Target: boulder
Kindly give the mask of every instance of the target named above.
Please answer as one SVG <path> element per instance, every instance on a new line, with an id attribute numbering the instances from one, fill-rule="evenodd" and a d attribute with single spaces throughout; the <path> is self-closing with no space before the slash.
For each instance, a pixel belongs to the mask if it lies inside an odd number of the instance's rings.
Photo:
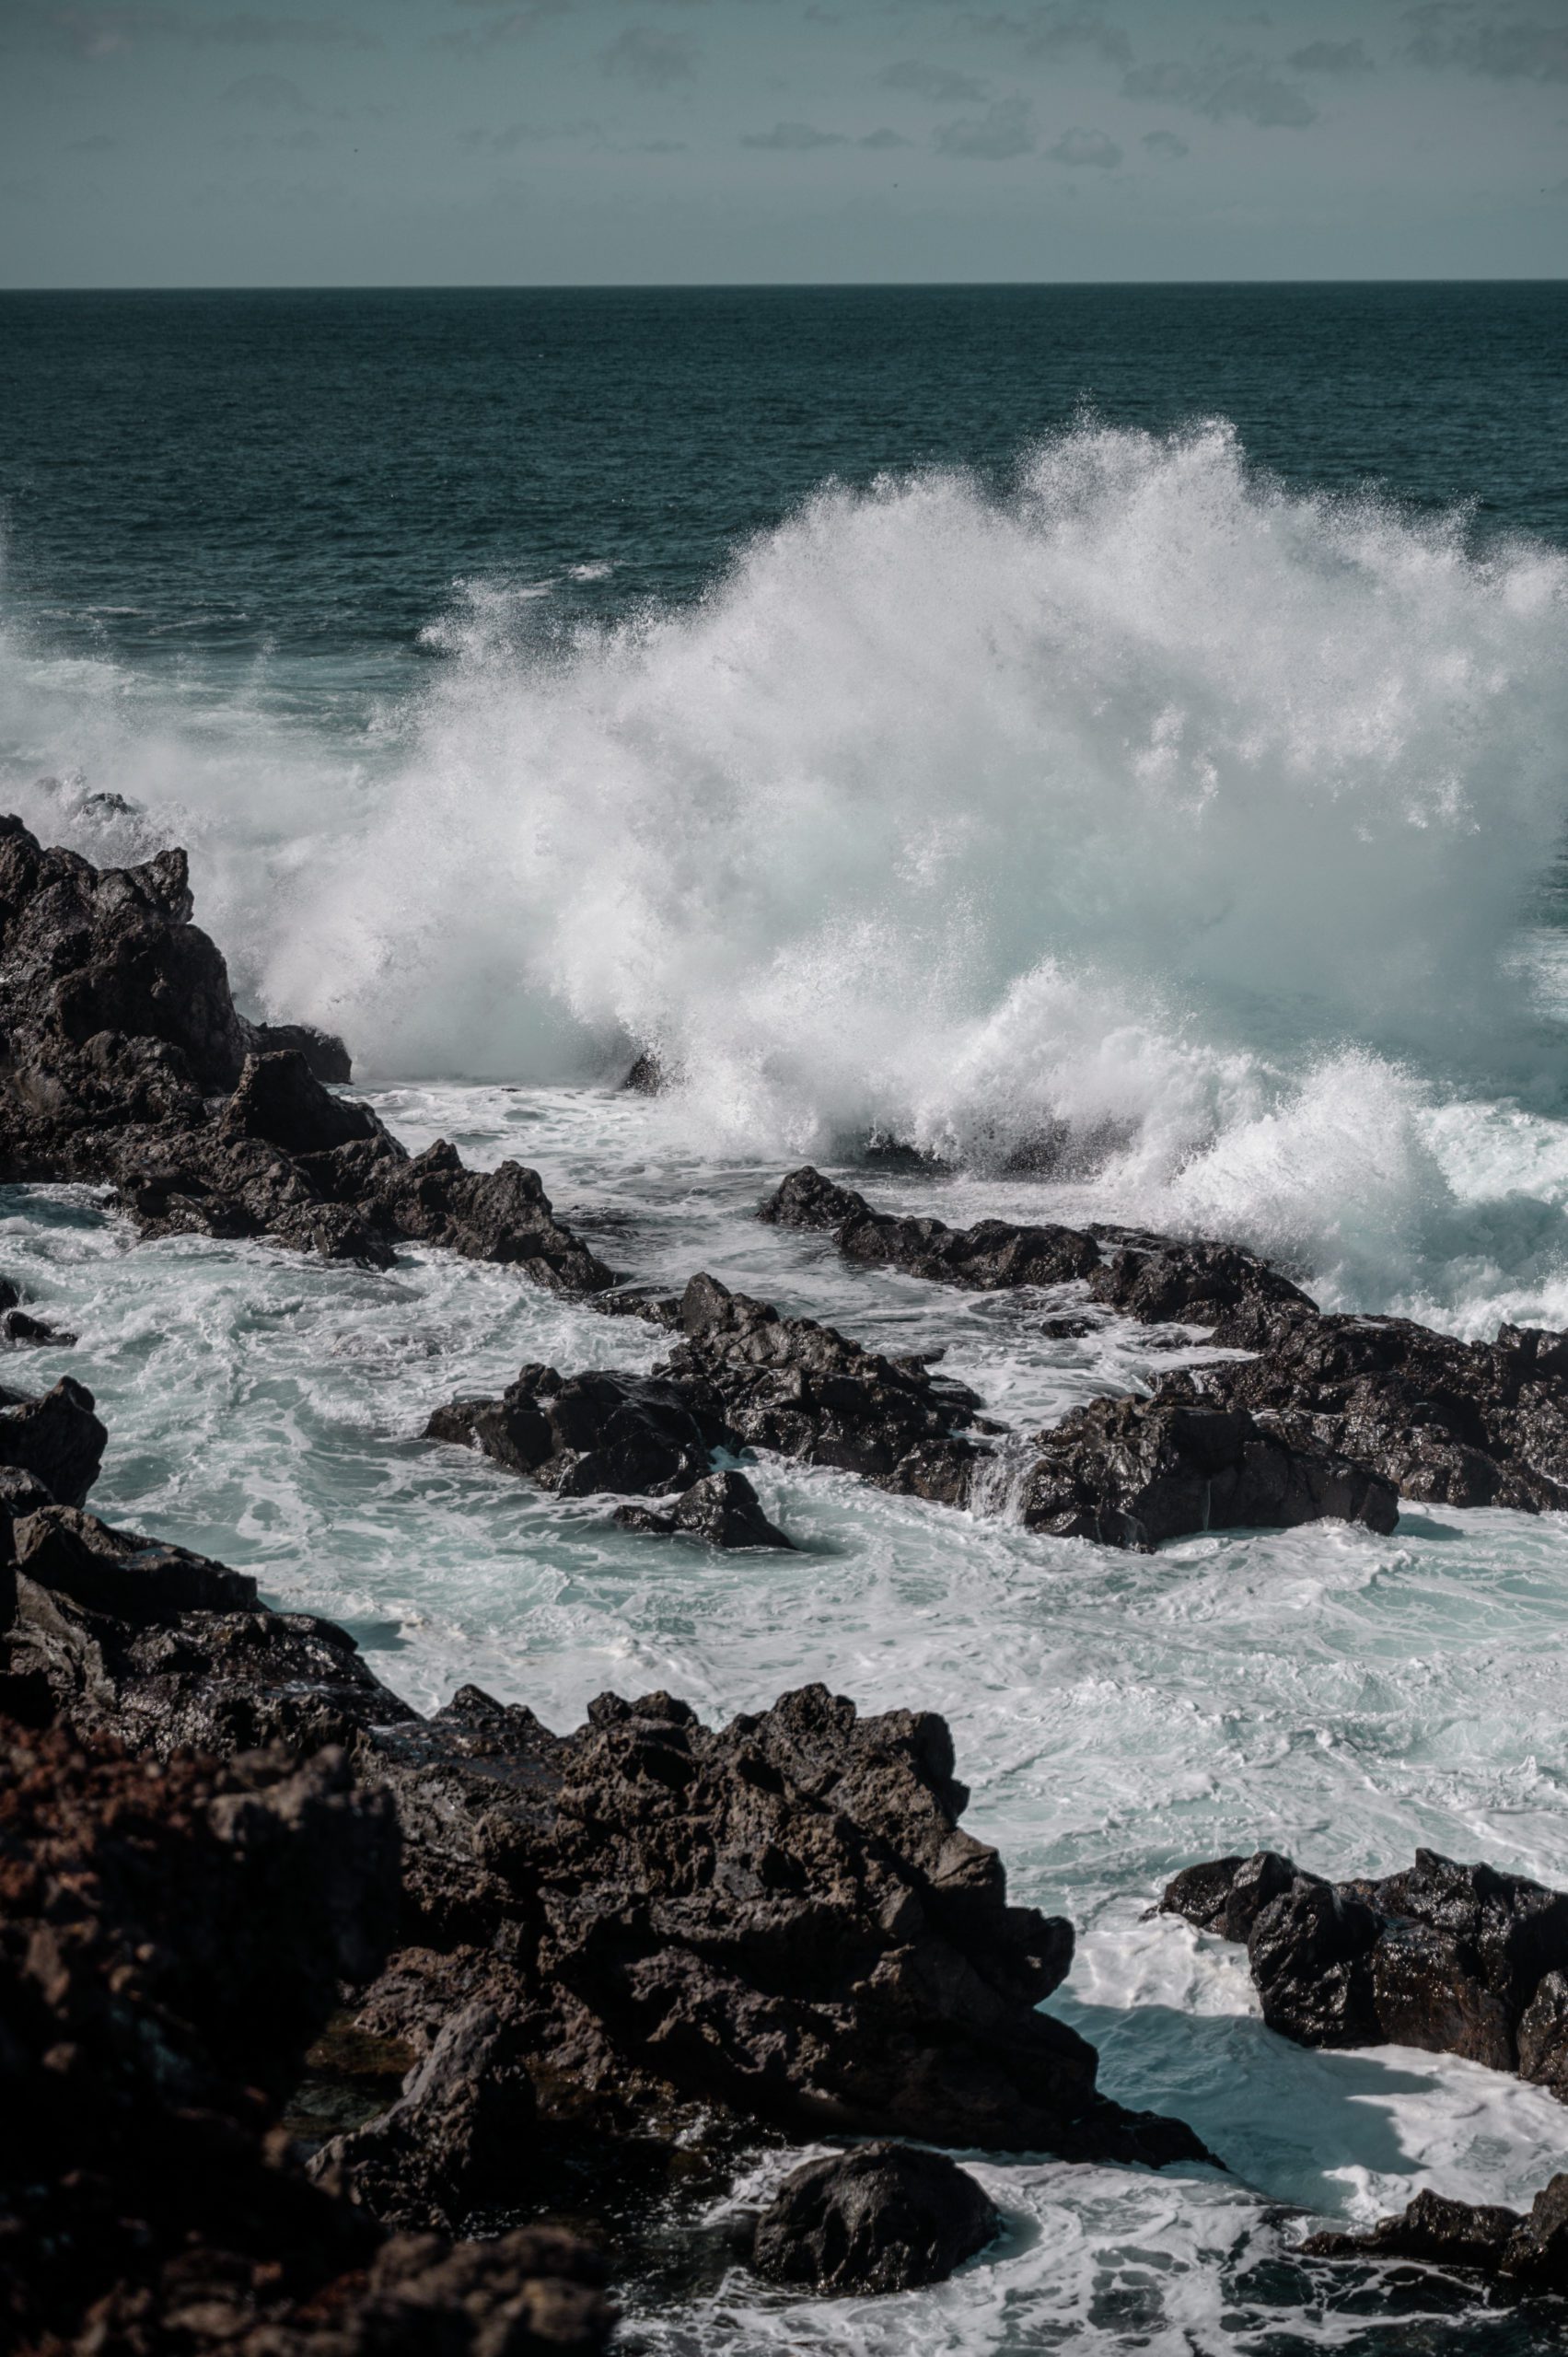
<path id="1" fill-rule="evenodd" d="M 1290 1527 L 1324 1517 L 1361 1522 L 1380 1532 L 1392 1531 L 1399 1515 L 1392 1486 L 1348 1459 L 1315 1446 L 1293 1446 L 1246 1414 L 1156 1399 L 1092 1400 L 1039 1436 L 1040 1454 L 1028 1472 L 1021 1515 L 1028 1528 L 1149 1550 L 1167 1539 L 1213 1528 Z"/>
<path id="2" fill-rule="evenodd" d="M 1412 1867 L 1387 1878 L 1333 1884 L 1268 1851 L 1189 1869 L 1167 1885 L 1161 1907 L 1224 1938 L 1247 1943 L 1249 1966 L 1269 2026 L 1304 2045 L 1337 2047 L 1392 2043 L 1456 2055 L 1523 2075 L 1568 2096 L 1568 1897 L 1527 1880 L 1418 1850 Z"/>
<path id="3" fill-rule="evenodd" d="M 0 1388 L 0 1468 L 11 1468 L 34 1477 L 60 1504 L 80 1507 L 97 1477 L 109 1435 L 96 1414 L 93 1394 L 71 1377 L 62 1377 L 46 1394 L 34 1398 Z"/>
<path id="4" fill-rule="evenodd" d="M 827 2293 L 881 2293 L 906 2290 L 944 2281 L 998 2235 L 1002 2223 L 996 2209 L 977 2181 L 942 2154 L 883 2140 L 844 2154 L 809 2162 L 786 2177 L 757 2223 L 751 2259 L 758 2271 L 777 2281 Z"/>

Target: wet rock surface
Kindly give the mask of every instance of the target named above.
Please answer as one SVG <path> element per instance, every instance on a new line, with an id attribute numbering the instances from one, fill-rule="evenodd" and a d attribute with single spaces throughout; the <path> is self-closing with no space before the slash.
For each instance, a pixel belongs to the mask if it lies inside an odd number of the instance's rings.
<path id="1" fill-rule="evenodd" d="M 1328 2232 L 1309 2237 L 1299 2247 L 1305 2256 L 1335 2259 L 1411 2260 L 1428 2265 L 1479 2270 L 1506 2291 L 1562 2293 L 1568 2289 L 1568 2174 L 1559 2174 L 1536 2197 L 1527 2214 L 1498 2206 L 1467 2204 L 1426 2191 L 1417 2196 L 1401 2213 L 1381 2220 L 1365 2235 Z"/>
<path id="2" fill-rule="evenodd" d="M 809 2162 L 786 2178 L 757 2222 L 751 2257 L 757 2271 L 781 2282 L 828 2293 L 890 2293 L 944 2281 L 995 2237 L 1002 2225 L 996 2208 L 977 2181 L 943 2154 L 879 2141 L 849 2154 Z"/>
<path id="3" fill-rule="evenodd" d="M 1168 1401 L 1162 1395 L 1153 1399 L 1095 1399 L 1042 1434 L 1023 1491 L 1022 1516 L 1027 1527 L 1148 1550 L 1167 1539 L 1213 1528 L 1290 1527 L 1326 1516 L 1363 1523 L 1382 1533 L 1393 1530 L 1398 1519 L 1397 1494 L 1389 1483 L 1353 1462 L 1316 1446 L 1294 1446 L 1245 1412 Z"/>
<path id="4" fill-rule="evenodd" d="M 64 1376 L 45 1394 L 35 1397 L 0 1388 L 0 1468 L 11 1468 L 39 1480 L 57 1502 L 73 1506 L 81 1506 L 98 1474 L 108 1438 L 106 1428 L 97 1417 L 93 1395 L 76 1380 Z"/>
<path id="5" fill-rule="evenodd" d="M 711 1473 L 714 1451 L 758 1448 L 854 1473 L 887 1489 L 962 1505 L 970 1494 L 981 1436 L 997 1431 L 979 1415 L 979 1400 L 968 1388 L 933 1377 L 924 1361 L 890 1361 L 814 1319 L 784 1318 L 768 1303 L 732 1292 L 710 1275 L 698 1274 L 676 1301 L 638 1302 L 636 1310 L 677 1336 L 668 1361 L 650 1376 L 600 1370 L 564 1378 L 554 1368 L 527 1365 L 500 1399 L 459 1399 L 434 1412 L 426 1436 L 467 1444 L 565 1496 L 605 1492 L 655 1496 L 689 1492 Z M 690 1511 L 709 1512 L 715 1493 L 707 1490 Z M 719 1543 L 777 1544 L 760 1538 Z"/>
<path id="6" fill-rule="evenodd" d="M 1166 1888 L 1161 1908 L 1231 1941 L 1244 1941 L 1267 2025 L 1305 2046 L 1344 2047 L 1392 2043 L 1456 2055 L 1523 2075 L 1558 2094 L 1568 2083 L 1568 1896 L 1485 1865 L 1458 1864 L 1422 1850 L 1410 1869 L 1386 1878 L 1332 1884 L 1272 1852 L 1189 1868 Z"/>
<path id="7" fill-rule="evenodd" d="M 696 1539 L 724 1550 L 759 1548 L 789 1550 L 794 1543 L 766 1517 L 752 1484 L 740 1472 L 727 1470 L 709 1473 L 675 1499 L 666 1515 L 648 1508 L 625 1506 L 617 1511 L 616 1519 L 621 1526 L 654 1535 Z"/>
<path id="8" fill-rule="evenodd" d="M 1324 1313 L 1288 1278 L 1237 1246 L 1183 1241 L 1101 1225 L 1081 1232 L 987 1222 L 968 1230 L 876 1213 L 860 1195 L 807 1168 L 790 1174 L 761 1211 L 764 1221 L 829 1232 L 848 1258 L 906 1269 L 917 1276 L 986 1288 L 1084 1280 L 1091 1301 L 1136 1320 L 1202 1328 L 1214 1344 L 1251 1355 L 1167 1374 L 1156 1398 L 1248 1414 L 1289 1451 L 1347 1459 L 1410 1500 L 1457 1506 L 1500 1505 L 1532 1512 L 1568 1507 L 1568 1336 L 1504 1325 L 1493 1342 L 1462 1341 L 1402 1318 Z"/>
<path id="9" fill-rule="evenodd" d="M 223 956 L 194 923 L 185 855 L 172 849 L 136 867 L 99 869 L 72 852 L 43 848 L 16 819 L 0 821 L 0 1180 L 106 1180 L 145 1233 L 268 1237 L 293 1248 L 387 1266 L 399 1242 L 439 1243 L 470 1257 L 514 1264 L 555 1291 L 590 1294 L 612 1283 L 610 1271 L 554 1217 L 536 1174 L 509 1162 L 492 1173 L 471 1173 L 445 1142 L 412 1157 L 367 1107 L 332 1095 L 326 1082 L 349 1076 L 343 1044 L 302 1026 L 252 1026 L 234 1007 Z"/>

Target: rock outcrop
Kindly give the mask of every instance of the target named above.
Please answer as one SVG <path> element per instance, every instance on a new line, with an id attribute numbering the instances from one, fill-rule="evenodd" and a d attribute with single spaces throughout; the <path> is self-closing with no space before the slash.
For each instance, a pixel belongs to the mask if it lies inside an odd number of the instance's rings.
<path id="1" fill-rule="evenodd" d="M 1245 1945 L 1267 2025 L 1303 2045 L 1337 2048 L 1391 2043 L 1458 2055 L 1523 2076 L 1568 2099 L 1568 1896 L 1481 1864 L 1459 1864 L 1423 1849 L 1411 1868 L 1384 1879 L 1330 1883 L 1272 1852 L 1223 1859 L 1187 1870 L 1167 1887 L 1160 1904 L 1202 1929 Z"/>
<path id="2" fill-rule="evenodd" d="M 281 2098 L 344 1977 L 359 1980 L 377 1967 L 396 1921 L 399 1843 L 389 1803 L 357 1784 L 343 1753 L 324 1750 L 302 1764 L 280 1753 L 222 1763 L 181 1757 L 160 1768 L 58 1732 L 30 1733 L 0 1721 L 0 2338 L 17 2351 L 231 2350 L 239 2357 L 470 2357 L 600 2351 L 611 2326 L 597 2256 L 568 2235 L 537 2232 L 455 2248 L 433 2236 L 386 2242 L 363 2211 L 305 2177 L 275 2123 Z"/>
<path id="3" fill-rule="evenodd" d="M 1527 2214 L 1499 2206 L 1468 2204 L 1426 2191 L 1415 2197 L 1403 2212 L 1381 2220 L 1366 2233 L 1323 2232 L 1307 2238 L 1299 2247 L 1305 2256 L 1336 2259 L 1411 2260 L 1425 2265 L 1481 2271 L 1504 2291 L 1561 2293 L 1568 2290 L 1568 2174 L 1559 2174 L 1537 2195 Z"/>
<path id="4" fill-rule="evenodd" d="M 1147 1550 L 1167 1539 L 1214 1528 L 1282 1528 L 1328 1517 L 1363 1523 L 1382 1533 L 1393 1530 L 1399 1517 L 1396 1492 L 1383 1478 L 1319 1446 L 1293 1445 L 1243 1411 L 1168 1400 L 1162 1395 L 1151 1399 L 1096 1399 L 1038 1436 L 1039 1454 L 1028 1470 L 1022 1494 L 1022 1518 L 1028 1528 Z"/>
<path id="5" fill-rule="evenodd" d="M 792 1550 L 793 1541 L 767 1518 L 752 1486 L 743 1474 L 732 1469 L 707 1474 L 673 1500 L 668 1514 L 649 1508 L 621 1506 L 614 1517 L 621 1526 L 650 1534 L 695 1539 L 723 1550 L 755 1549 Z"/>
<path id="6" fill-rule="evenodd" d="M 565 1496 L 604 1492 L 661 1496 L 691 1492 L 711 1470 L 713 1451 L 760 1448 L 859 1475 L 881 1487 L 959 1505 L 968 1500 L 981 1436 L 998 1430 L 981 1417 L 973 1392 L 935 1377 L 923 1359 L 891 1360 L 809 1318 L 784 1318 L 772 1307 L 699 1273 L 677 1301 L 645 1305 L 645 1312 L 678 1336 L 667 1363 L 648 1376 L 600 1370 L 566 1378 L 551 1367 L 528 1365 L 499 1399 L 459 1399 L 432 1414 L 426 1436 L 468 1444 Z"/>
<path id="7" fill-rule="evenodd" d="M 844 2154 L 809 2162 L 786 2177 L 757 2222 L 751 2257 L 757 2271 L 782 2282 L 829 2293 L 884 2293 L 942 2282 L 996 2237 L 1002 2223 L 994 2205 L 976 2180 L 944 2155 L 882 2140 Z"/>
<path id="8" fill-rule="evenodd" d="M 107 1440 L 107 1430 L 96 1415 L 93 1395 L 74 1378 L 64 1377 L 39 1398 L 0 1388 L 0 1469 L 12 1469 L 40 1480 L 58 1503 L 80 1507 L 98 1475 Z"/>
<path id="9" fill-rule="evenodd" d="M 366 1106 L 333 1095 L 326 1083 L 349 1074 L 343 1045 L 306 1028 L 252 1026 L 235 1009 L 223 956 L 194 923 L 184 853 L 169 850 L 138 867 L 99 869 L 72 852 L 43 848 L 16 819 L 0 819 L 0 1179 L 108 1181 L 145 1233 L 269 1237 L 288 1247 L 387 1266 L 400 1242 L 439 1243 L 470 1257 L 515 1264 L 554 1291 L 592 1294 L 612 1283 L 611 1272 L 555 1218 L 536 1174 L 511 1162 L 490 1173 L 470 1172 L 444 1141 L 412 1157 Z"/>

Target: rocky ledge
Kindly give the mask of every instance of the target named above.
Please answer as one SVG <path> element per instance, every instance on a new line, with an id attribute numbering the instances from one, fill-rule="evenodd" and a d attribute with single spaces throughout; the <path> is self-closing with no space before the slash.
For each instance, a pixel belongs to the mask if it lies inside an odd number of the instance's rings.
<path id="1" fill-rule="evenodd" d="M 594 1293 L 612 1283 L 611 1272 L 555 1218 L 536 1173 L 512 1163 L 474 1174 L 444 1141 L 412 1156 L 366 1105 L 331 1093 L 351 1071 L 343 1044 L 303 1027 L 252 1025 L 235 1009 L 224 957 L 194 923 L 184 853 L 172 849 L 136 867 L 101 869 L 64 848 L 44 849 L 16 818 L 0 818 L 0 1181 L 107 1181 L 145 1233 L 268 1238 L 298 1248 L 386 1267 L 400 1242 L 440 1243 L 470 1257 L 513 1264 L 559 1292 Z"/>
<path id="2" fill-rule="evenodd" d="M 552 1368 L 528 1365 L 500 1399 L 462 1399 L 435 1411 L 426 1435 L 463 1443 L 564 1494 L 680 1495 L 670 1517 L 621 1509 L 633 1527 L 681 1530 L 722 1544 L 770 1544 L 754 1492 L 738 1471 L 723 1475 L 734 1514 L 714 1512 L 713 1453 L 759 1449 L 857 1474 L 882 1488 L 959 1507 L 984 1494 L 976 1478 L 1001 1427 L 984 1418 L 972 1390 L 933 1375 L 928 1357 L 889 1358 L 810 1318 L 791 1318 L 700 1273 L 678 1300 L 641 1305 L 679 1338 L 667 1362 L 648 1376 L 602 1371 L 564 1378 Z M 1140 1550 L 1208 1527 L 1283 1527 L 1333 1515 L 1391 1531 L 1398 1502 L 1388 1482 L 1318 1445 L 1295 1445 L 1242 1411 L 1161 1400 L 1097 1400 L 1039 1437 L 1017 1488 L 1026 1527 Z"/>
<path id="3" fill-rule="evenodd" d="M 18 2352 L 115 2351 L 128 2357 L 221 2348 L 249 2357 L 585 2357 L 606 2347 L 613 2317 L 602 2293 L 603 2262 L 575 2236 L 546 2229 L 455 2246 L 436 2235 L 389 2237 L 328 2177 L 312 2184 L 277 2124 L 283 2096 L 335 2001 L 338 1978 L 364 1979 L 384 1956 L 398 1908 L 398 1835 L 390 1803 L 356 1782 L 344 1754 L 329 1749 L 302 1763 L 278 1752 L 228 1762 L 179 1756 L 162 1767 L 60 1731 L 31 1732 L 0 1722 L 0 2340 Z"/>
<path id="4" fill-rule="evenodd" d="M 1383 1879 L 1330 1883 L 1272 1851 L 1189 1867 L 1166 1888 L 1160 1907 L 1224 1939 L 1244 1944 L 1268 2026 L 1304 2046 L 1342 2048 L 1390 2043 L 1456 2055 L 1518 2074 L 1568 2101 L 1568 1897 L 1481 1864 L 1462 1865 L 1423 1849 L 1411 1868 Z"/>
<path id="5" fill-rule="evenodd" d="M 1467 2204 L 1427 2191 L 1417 2196 L 1401 2213 L 1381 2220 L 1368 2233 L 1323 2232 L 1309 2237 L 1299 2247 L 1305 2256 L 1335 2259 L 1403 2260 L 1484 2274 L 1505 2293 L 1568 2293 L 1568 2175 L 1559 2174 L 1537 2195 L 1527 2214 L 1501 2206 Z"/>
<path id="6" fill-rule="evenodd" d="M 1362 1518 L 1386 1528 L 1386 1492 L 1434 1504 L 1509 1506 L 1530 1512 L 1568 1507 L 1568 1335 L 1504 1325 L 1492 1343 L 1455 1340 L 1404 1318 L 1324 1313 L 1291 1280 L 1236 1246 L 1187 1242 L 1126 1229 L 1016 1226 L 995 1221 L 956 1231 L 938 1221 L 877 1213 L 858 1195 L 807 1167 L 788 1176 L 759 1213 L 768 1223 L 830 1232 L 847 1258 L 978 1290 L 1082 1282 L 1090 1304 L 1144 1323 L 1189 1325 L 1214 1344 L 1249 1356 L 1167 1373 L 1156 1387 L 1156 1403 L 1191 1403 L 1247 1417 L 1283 1448 L 1329 1460 L 1307 1471 L 1307 1486 L 1342 1485 L 1344 1462 L 1375 1478 L 1380 1492 Z"/>

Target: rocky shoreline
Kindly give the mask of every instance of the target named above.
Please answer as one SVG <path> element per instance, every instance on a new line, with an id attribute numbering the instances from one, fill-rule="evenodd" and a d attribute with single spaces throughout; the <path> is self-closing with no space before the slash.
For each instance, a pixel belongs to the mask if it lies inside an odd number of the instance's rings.
<path id="1" fill-rule="evenodd" d="M 601 1696 L 570 1734 L 469 1686 L 424 1717 L 383 1686 L 343 1629 L 265 1606 L 249 1574 L 99 1519 L 87 1505 L 109 1437 L 87 1387 L 67 1377 L 41 1395 L 0 1393 L 0 2316 L 22 2351 L 236 2350 L 243 2357 L 599 2351 L 613 2329 L 604 2257 L 563 2222 L 723 2189 L 748 2154 L 831 2140 L 853 2149 L 796 2169 L 740 2241 L 760 2274 L 805 2292 L 885 2291 L 937 2280 L 993 2241 L 1001 2221 L 976 2182 L 931 2145 L 1156 2168 L 1224 2165 L 1179 2119 L 1125 2109 L 1098 2092 L 1095 2048 L 1040 2007 L 1071 1968 L 1074 1926 L 1009 1900 L 1002 1858 L 969 1834 L 947 1725 L 919 1709 L 868 1715 L 818 1685 L 715 1729 L 672 1695 Z M 698 1274 L 670 1299 L 624 1294 L 519 1165 L 477 1175 L 443 1144 L 413 1156 L 352 1098 L 341 1044 L 238 1015 L 220 953 L 194 925 L 182 854 L 101 871 L 0 819 L 0 1179 L 106 1183 L 144 1233 L 247 1237 L 385 1269 L 401 1243 L 439 1244 L 654 1324 L 669 1341 L 653 1374 L 524 1368 L 500 1397 L 455 1400 L 429 1426 L 564 1497 L 601 1496 L 635 1529 L 720 1546 L 787 1547 L 736 1461 L 770 1452 L 953 1509 L 974 1508 L 1003 1430 L 965 1387 Z M 893 1218 L 810 1169 L 785 1179 L 761 1216 L 830 1236 L 846 1259 L 966 1288 L 1077 1287 L 1084 1313 L 1185 1329 L 1236 1356 L 1167 1374 L 1149 1399 L 1098 1399 L 1022 1446 L 1017 1514 L 1027 1528 L 1143 1549 L 1208 1527 L 1286 1527 L 1329 1515 L 1392 1529 L 1400 1497 L 1540 1510 L 1568 1504 L 1568 1338 L 1505 1327 L 1493 1344 L 1458 1343 L 1402 1320 L 1333 1317 L 1249 1253 L 1130 1232 Z M 1335 1885 L 1262 1852 L 1188 1868 L 1161 1902 L 1204 1933 L 1244 1942 L 1269 2027 L 1308 2045 L 1403 2042 L 1516 2072 L 1568 2101 L 1568 1896 L 1422 1852 L 1405 1875 Z M 1423 2198 L 1368 2236 L 1318 2235 L 1310 2258 L 1401 2258 L 1481 2270 L 1506 2289 L 1568 2289 L 1568 2179 L 1553 2179 L 1528 2217 Z M 360 2092 L 306 2154 L 282 2125 L 352 2083 Z"/>

